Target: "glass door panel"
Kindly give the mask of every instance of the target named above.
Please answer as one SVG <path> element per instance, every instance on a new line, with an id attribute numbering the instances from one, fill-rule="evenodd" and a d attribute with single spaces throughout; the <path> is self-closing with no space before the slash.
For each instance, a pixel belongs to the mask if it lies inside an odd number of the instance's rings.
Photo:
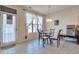
<path id="1" fill-rule="evenodd" d="M 5 14 L 3 14 L 3 43 L 15 42 L 16 40 L 16 19 L 15 15 Z"/>
<path id="2" fill-rule="evenodd" d="M 1 13 L 0 14 L 0 44 L 1 46 L 2 34 L 2 24 Z"/>

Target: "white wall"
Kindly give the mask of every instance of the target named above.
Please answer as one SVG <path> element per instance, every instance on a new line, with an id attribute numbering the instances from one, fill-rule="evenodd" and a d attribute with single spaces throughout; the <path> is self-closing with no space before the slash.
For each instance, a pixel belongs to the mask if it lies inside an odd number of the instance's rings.
<path id="1" fill-rule="evenodd" d="M 25 37 L 26 32 L 25 29 L 25 11 L 24 11 L 19 7 L 17 7 L 17 42 L 21 42 L 26 40 Z"/>
<path id="2" fill-rule="evenodd" d="M 51 28 L 55 28 L 54 27 L 58 29 L 59 28 L 63 29 L 63 33 L 66 34 L 66 25 L 77 25 L 79 22 L 79 16 L 78 18 L 79 14 L 79 7 L 74 7 L 72 8 L 64 9 L 64 10 L 51 14 L 50 17 L 52 18 L 52 22 L 48 22 L 47 24 L 47 28 L 49 28 L 49 25 L 52 24 L 51 27 Z M 59 25 L 58 26 L 54 26 L 54 20 L 58 20 L 57 19 L 59 20 Z"/>

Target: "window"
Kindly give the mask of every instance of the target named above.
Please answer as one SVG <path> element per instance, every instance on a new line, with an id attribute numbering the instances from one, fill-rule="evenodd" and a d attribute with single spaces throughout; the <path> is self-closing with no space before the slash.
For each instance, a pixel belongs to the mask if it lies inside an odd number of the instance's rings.
<path id="1" fill-rule="evenodd" d="M 28 13 L 27 12 L 26 17 L 27 21 L 26 19 L 26 25 L 28 29 L 28 32 L 31 33 L 32 31 L 32 18 L 33 18 L 32 14 Z"/>
<path id="2" fill-rule="evenodd" d="M 37 25 L 38 29 L 41 29 L 42 31 L 42 27 L 41 27 L 43 24 L 43 18 L 40 16 L 38 16 L 38 27 Z"/>
<path id="3" fill-rule="evenodd" d="M 28 33 L 37 32 L 37 29 L 42 29 L 42 25 L 43 17 L 41 16 L 37 16 L 35 15 L 30 13 L 26 13 L 26 28 L 27 26 Z"/>

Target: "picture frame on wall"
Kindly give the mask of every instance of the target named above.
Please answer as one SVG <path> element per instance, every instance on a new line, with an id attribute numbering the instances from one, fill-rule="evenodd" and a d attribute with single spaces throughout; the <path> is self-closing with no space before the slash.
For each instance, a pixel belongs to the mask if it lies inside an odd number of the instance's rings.
<path id="1" fill-rule="evenodd" d="M 59 20 L 55 20 L 54 23 L 54 25 L 59 25 Z"/>

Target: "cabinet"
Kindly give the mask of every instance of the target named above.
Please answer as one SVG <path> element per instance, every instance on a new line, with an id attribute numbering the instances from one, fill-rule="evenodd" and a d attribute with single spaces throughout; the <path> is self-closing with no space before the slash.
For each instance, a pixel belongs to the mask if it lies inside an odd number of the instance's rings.
<path id="1" fill-rule="evenodd" d="M 71 36 L 75 36 L 75 25 L 67 25 L 67 30 L 66 34 Z"/>

